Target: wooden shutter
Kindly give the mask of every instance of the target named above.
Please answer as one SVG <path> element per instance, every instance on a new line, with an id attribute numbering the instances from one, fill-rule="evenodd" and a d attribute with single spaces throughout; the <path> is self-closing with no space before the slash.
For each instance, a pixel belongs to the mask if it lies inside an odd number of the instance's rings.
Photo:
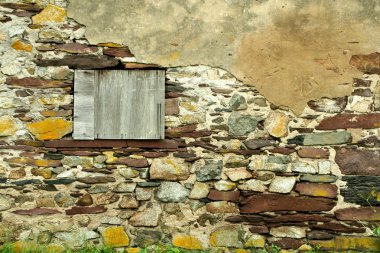
<path id="1" fill-rule="evenodd" d="M 90 140 L 94 139 L 94 98 L 97 72 L 93 70 L 76 70 L 74 78 L 74 111 L 73 138 L 83 140 Z"/>
<path id="2" fill-rule="evenodd" d="M 95 87 L 94 101 L 95 105 L 94 109 L 95 113 L 94 130 L 96 139 L 164 139 L 164 114 L 165 110 L 164 105 L 164 98 L 165 72 L 162 70 L 99 70 Z"/>

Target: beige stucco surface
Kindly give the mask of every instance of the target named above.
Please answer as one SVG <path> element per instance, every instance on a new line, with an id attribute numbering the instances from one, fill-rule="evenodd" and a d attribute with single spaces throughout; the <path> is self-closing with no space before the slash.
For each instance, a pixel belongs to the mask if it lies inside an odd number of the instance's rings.
<path id="1" fill-rule="evenodd" d="M 369 53 L 379 51 L 380 25 L 380 2 L 376 0 L 261 0 L 138 0 L 95 0 L 91 1 L 71 0 L 68 9 L 68 16 L 87 26 L 86 38 L 92 43 L 113 42 L 127 45 L 135 55 L 139 62 L 154 63 L 166 66 L 184 66 L 201 64 L 224 68 L 244 82 L 255 86 L 267 99 L 275 104 L 287 106 L 297 114 L 301 113 L 308 100 L 324 97 L 335 97 L 349 94 L 353 77 L 362 75 L 348 64 L 351 55 Z"/>

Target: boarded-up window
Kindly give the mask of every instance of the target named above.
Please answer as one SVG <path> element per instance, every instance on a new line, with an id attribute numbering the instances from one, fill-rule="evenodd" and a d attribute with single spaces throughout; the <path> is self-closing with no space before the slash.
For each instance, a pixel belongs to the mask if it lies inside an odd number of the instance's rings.
<path id="1" fill-rule="evenodd" d="M 165 74 L 164 70 L 76 70 L 74 84 L 74 139 L 164 139 L 164 96 Z"/>

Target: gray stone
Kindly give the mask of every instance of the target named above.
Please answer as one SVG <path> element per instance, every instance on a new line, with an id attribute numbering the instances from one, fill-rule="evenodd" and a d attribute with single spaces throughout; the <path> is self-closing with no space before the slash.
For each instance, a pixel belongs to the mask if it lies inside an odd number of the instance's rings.
<path id="1" fill-rule="evenodd" d="M 160 241 L 162 237 L 162 233 L 159 231 L 143 230 L 139 230 L 136 236 L 135 242 L 137 245 L 138 246 L 143 248 L 144 247 L 155 244 Z"/>
<path id="2" fill-rule="evenodd" d="M 110 190 L 109 186 L 105 185 L 96 185 L 91 188 L 89 190 L 88 188 L 88 192 L 92 194 L 103 193 L 105 193 L 109 191 Z"/>
<path id="3" fill-rule="evenodd" d="M 54 199 L 58 206 L 63 207 L 69 207 L 74 205 L 75 204 L 75 200 L 74 198 L 70 196 L 70 194 L 62 192 L 58 192 L 54 197 Z"/>
<path id="4" fill-rule="evenodd" d="M 158 189 L 157 193 L 157 197 L 160 201 L 167 202 L 182 202 L 187 198 L 189 194 L 189 190 L 184 187 L 179 183 L 175 182 L 162 182 L 162 183 Z"/>
<path id="5" fill-rule="evenodd" d="M 81 166 L 87 168 L 88 168 L 92 167 L 93 163 L 93 159 L 92 158 L 75 156 L 65 156 L 62 160 L 62 164 L 71 167 Z"/>
<path id="6" fill-rule="evenodd" d="M 101 219 L 101 223 L 103 224 L 118 225 L 122 224 L 123 220 L 121 218 L 113 216 L 103 216 Z"/>
<path id="7" fill-rule="evenodd" d="M 135 190 L 136 195 L 136 199 L 138 200 L 147 201 L 145 200 L 150 200 L 152 196 L 152 190 L 148 188 L 144 188 L 138 187 Z"/>
<path id="8" fill-rule="evenodd" d="M 135 213 L 129 220 L 129 224 L 133 226 L 140 227 L 142 226 L 147 227 L 154 227 L 158 225 L 162 213 L 162 209 L 159 203 L 153 202 L 149 202 L 145 208 L 144 210 Z"/>
<path id="9" fill-rule="evenodd" d="M 231 109 L 236 111 L 237 110 L 242 110 L 247 109 L 247 105 L 246 100 L 243 96 L 237 93 L 235 93 L 231 98 L 229 104 L 229 105 Z"/>
<path id="10" fill-rule="evenodd" d="M 314 174 L 317 172 L 316 168 L 313 166 L 309 164 L 304 162 L 298 162 L 300 161 L 292 163 L 291 168 L 293 172 L 305 173 Z"/>
<path id="11" fill-rule="evenodd" d="M 234 112 L 229 116 L 228 121 L 229 130 L 229 134 L 233 136 L 241 136 L 246 135 L 254 131 L 255 130 L 258 123 L 258 121 L 257 117 L 249 115 L 245 115 Z"/>
<path id="12" fill-rule="evenodd" d="M 296 177 L 284 177 L 276 176 L 272 181 L 269 187 L 269 191 L 271 192 L 282 193 L 290 193 L 294 186 L 296 181 Z"/>
<path id="13" fill-rule="evenodd" d="M 223 167 L 223 161 L 221 160 L 215 160 L 208 159 L 204 160 L 204 166 L 200 167 L 196 172 L 197 181 L 202 181 L 217 180 L 221 179 L 221 174 Z"/>
<path id="14" fill-rule="evenodd" d="M 130 193 L 128 194 L 123 195 L 122 199 L 119 203 L 119 207 L 123 209 L 133 208 L 137 208 L 139 207 L 139 203 L 136 199 L 136 196 L 134 194 Z"/>
<path id="15" fill-rule="evenodd" d="M 265 192 L 267 188 L 264 183 L 265 182 L 256 179 L 252 179 L 247 181 L 242 184 L 239 184 L 238 187 L 239 190 L 248 191 L 261 192 Z"/>
<path id="16" fill-rule="evenodd" d="M 11 198 L 3 194 L 0 194 L 0 211 L 2 211 L 10 209 L 12 206 L 13 201 L 12 200 Z"/>
<path id="17" fill-rule="evenodd" d="M 153 179 L 174 180 L 172 181 L 179 180 L 186 180 L 189 176 L 190 173 L 188 165 L 183 159 L 172 157 L 166 157 L 164 158 L 160 158 L 154 159 L 149 170 L 150 178 Z"/>
<path id="18" fill-rule="evenodd" d="M 283 237 L 296 238 L 298 239 L 306 237 L 306 232 L 305 228 L 298 227 L 294 226 L 285 226 L 283 227 L 274 227 L 270 229 L 270 234 L 275 237 Z"/>
<path id="19" fill-rule="evenodd" d="M 288 140 L 288 144 L 293 144 L 309 146 L 316 145 L 333 145 L 349 143 L 351 140 L 351 134 L 345 131 L 340 131 L 338 132 L 327 132 L 311 133 L 297 136 L 292 139 Z"/>
<path id="20" fill-rule="evenodd" d="M 117 193 L 121 193 L 134 192 L 135 189 L 137 184 L 135 183 L 126 183 L 122 182 L 124 183 L 120 183 L 114 187 L 112 191 Z"/>

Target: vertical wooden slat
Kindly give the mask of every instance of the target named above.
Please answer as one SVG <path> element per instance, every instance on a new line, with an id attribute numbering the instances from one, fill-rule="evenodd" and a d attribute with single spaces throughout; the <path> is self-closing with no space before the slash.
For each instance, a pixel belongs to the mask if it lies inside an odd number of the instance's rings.
<path id="1" fill-rule="evenodd" d="M 94 102 L 95 76 L 95 70 L 76 70 L 74 77 L 74 111 L 73 138 L 80 140 L 94 140 Z"/>
<path id="2" fill-rule="evenodd" d="M 108 71 L 99 71 L 99 79 L 95 96 L 95 128 L 96 138 L 103 139 L 162 139 L 164 136 L 164 96 L 165 74 L 164 70 L 112 70 Z"/>

